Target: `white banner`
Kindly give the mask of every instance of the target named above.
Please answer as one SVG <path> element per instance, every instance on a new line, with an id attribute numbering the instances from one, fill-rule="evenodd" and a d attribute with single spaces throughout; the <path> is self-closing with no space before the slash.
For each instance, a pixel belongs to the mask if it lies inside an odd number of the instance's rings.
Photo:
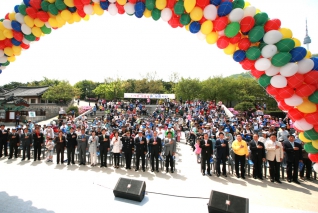
<path id="1" fill-rule="evenodd" d="M 28 113 L 30 118 L 32 118 L 36 117 L 36 113 L 33 111 L 29 111 Z"/>
<path id="2" fill-rule="evenodd" d="M 143 99 L 149 98 L 152 99 L 163 99 L 168 98 L 172 100 L 175 99 L 175 94 L 152 94 L 136 93 L 124 93 L 124 98 L 128 98 Z"/>

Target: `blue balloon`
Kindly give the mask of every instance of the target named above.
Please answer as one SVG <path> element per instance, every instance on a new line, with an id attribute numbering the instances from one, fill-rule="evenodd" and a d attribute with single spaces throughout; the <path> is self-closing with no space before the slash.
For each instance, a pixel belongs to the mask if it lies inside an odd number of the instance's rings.
<path id="1" fill-rule="evenodd" d="M 316 57 L 310 59 L 313 60 L 314 64 L 314 66 L 312 70 L 317 70 L 318 72 L 318 58 Z"/>
<path id="2" fill-rule="evenodd" d="M 216 6 L 220 5 L 221 1 L 222 0 L 210 0 L 210 4 L 212 4 Z"/>
<path id="3" fill-rule="evenodd" d="M 233 9 L 233 5 L 232 2 L 223 2 L 219 7 L 217 13 L 218 11 L 218 16 L 220 16 L 220 17 L 228 15 L 232 10 Z"/>
<path id="4" fill-rule="evenodd" d="M 2 72 L 2 70 L 0 70 L 0 75 Z"/>
<path id="5" fill-rule="evenodd" d="M 141 18 L 142 17 L 145 10 L 145 4 L 142 2 L 137 2 L 135 5 L 135 15 L 137 18 Z"/>
<path id="6" fill-rule="evenodd" d="M 305 58 L 306 54 L 307 54 L 307 50 L 303 47 L 297 47 L 293 49 L 290 52 L 291 56 L 292 54 L 292 60 L 291 58 L 290 62 L 296 62 L 300 61 Z"/>
<path id="7" fill-rule="evenodd" d="M 109 6 L 109 2 L 107 1 L 103 2 L 100 2 L 100 6 L 103 10 L 107 10 Z"/>
<path id="8" fill-rule="evenodd" d="M 75 7 L 68 7 L 68 10 L 72 13 L 76 12 L 77 10 L 77 8 Z"/>
<path id="9" fill-rule="evenodd" d="M 21 24 L 18 22 L 13 20 L 11 23 L 12 29 L 14 29 L 16 31 L 21 32 Z"/>
<path id="10" fill-rule="evenodd" d="M 16 5 L 14 8 L 15 13 L 19 13 L 19 5 Z"/>
<path id="11" fill-rule="evenodd" d="M 16 40 L 15 38 L 12 38 L 11 41 L 14 46 L 20 46 L 21 44 L 21 42 Z"/>
<path id="12" fill-rule="evenodd" d="M 23 0 L 23 1 L 26 6 L 30 6 L 30 0 Z"/>
<path id="13" fill-rule="evenodd" d="M 233 55 L 233 59 L 237 62 L 241 62 L 242 61 L 246 58 L 246 54 L 245 51 L 241 50 L 237 50 Z"/>
<path id="14" fill-rule="evenodd" d="M 201 24 L 199 22 L 195 21 L 191 23 L 189 29 L 191 33 L 198 33 L 199 32 L 201 28 Z"/>

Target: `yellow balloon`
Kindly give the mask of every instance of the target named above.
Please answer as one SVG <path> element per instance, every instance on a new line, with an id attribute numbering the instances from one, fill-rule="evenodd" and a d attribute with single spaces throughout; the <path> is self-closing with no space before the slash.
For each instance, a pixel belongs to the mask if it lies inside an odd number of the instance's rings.
<path id="1" fill-rule="evenodd" d="M 58 28 L 62 28 L 65 24 L 61 23 L 58 22 Z"/>
<path id="2" fill-rule="evenodd" d="M 301 141 L 305 143 L 308 143 L 312 141 L 308 139 L 304 136 L 304 132 L 300 132 L 298 136 Z"/>
<path id="3" fill-rule="evenodd" d="M 279 32 L 281 32 L 283 36 L 283 39 L 288 38 L 292 38 L 293 34 L 291 30 L 287 28 L 281 28 L 280 27 Z"/>
<path id="4" fill-rule="evenodd" d="M 197 21 L 201 20 L 203 16 L 203 12 L 201 8 L 199 7 L 194 7 L 192 11 L 190 13 L 190 17 L 193 21 Z"/>
<path id="5" fill-rule="evenodd" d="M 25 23 L 28 27 L 32 28 L 34 25 L 34 19 L 33 19 L 29 16 L 27 14 L 24 18 Z"/>
<path id="6" fill-rule="evenodd" d="M 3 30 L 0 30 L 0 41 L 5 39 L 6 37 L 4 34 Z"/>
<path id="7" fill-rule="evenodd" d="M 206 40 L 208 44 L 213 44 L 217 42 L 218 38 L 218 33 L 216 32 L 212 32 L 210 33 L 206 36 Z"/>
<path id="8" fill-rule="evenodd" d="M 8 57 L 9 55 L 9 57 L 14 55 L 13 51 L 11 47 L 7 47 L 5 49 L 4 47 L 4 52 Z"/>
<path id="9" fill-rule="evenodd" d="M 73 13 L 73 18 L 75 22 L 80 22 L 81 20 L 81 18 L 77 12 Z"/>
<path id="10" fill-rule="evenodd" d="M 0 30 L 2 30 L 2 31 L 6 29 L 3 25 L 3 22 L 0 22 Z"/>
<path id="11" fill-rule="evenodd" d="M 50 3 L 54 3 L 56 1 L 54 0 L 46 0 Z"/>
<path id="12" fill-rule="evenodd" d="M 66 22 L 69 24 L 73 24 L 74 22 L 73 16 L 71 16 L 71 18 Z"/>
<path id="13" fill-rule="evenodd" d="M 90 17 L 91 16 L 87 15 L 83 18 L 83 20 L 88 21 L 89 21 Z"/>
<path id="14" fill-rule="evenodd" d="M 68 10 L 63 10 L 61 13 L 61 17 L 66 21 L 67 21 L 72 18 L 72 13 Z"/>
<path id="15" fill-rule="evenodd" d="M 318 149 L 318 140 L 314 140 L 313 142 L 312 140 L 312 146 L 317 149 Z"/>
<path id="16" fill-rule="evenodd" d="M 297 47 L 301 46 L 301 42 L 296 38 L 292 38 L 292 39 L 295 43 L 295 47 Z"/>
<path id="17" fill-rule="evenodd" d="M 15 56 L 19 56 L 20 55 L 22 50 L 21 46 L 14 46 L 13 44 L 12 49 Z"/>
<path id="18" fill-rule="evenodd" d="M 151 11 L 146 8 L 143 15 L 145 16 L 143 17 L 150 18 L 151 16 Z"/>
<path id="19" fill-rule="evenodd" d="M 190 13 L 194 8 L 196 4 L 196 0 L 185 0 L 184 3 L 185 11 L 188 13 Z"/>
<path id="20" fill-rule="evenodd" d="M 61 25 L 62 25 L 62 26 L 66 24 L 66 21 L 62 18 L 61 14 L 58 14 L 56 17 L 57 22 Z"/>
<path id="21" fill-rule="evenodd" d="M 207 35 L 211 32 L 212 32 L 213 28 L 213 24 L 212 21 L 208 20 L 204 22 L 201 26 L 201 30 L 202 34 Z"/>
<path id="22" fill-rule="evenodd" d="M 125 5 L 127 1 L 128 0 L 117 0 L 117 3 L 120 5 Z"/>
<path id="23" fill-rule="evenodd" d="M 104 10 L 100 7 L 100 4 L 94 4 L 93 9 L 95 13 L 96 14 L 100 16 L 104 14 Z"/>
<path id="24" fill-rule="evenodd" d="M 303 103 L 297 106 L 297 109 L 302 112 L 305 113 L 312 113 L 316 112 L 317 108 L 316 104 L 313 103 L 307 99 L 304 98 L 304 99 Z"/>
<path id="25" fill-rule="evenodd" d="M 42 33 L 41 29 L 38 27 L 33 27 L 32 30 L 32 34 L 37 37 L 41 37 Z"/>
<path id="26" fill-rule="evenodd" d="M 245 2 L 244 8 L 245 8 L 251 5 L 249 2 Z"/>
<path id="27" fill-rule="evenodd" d="M 74 7 L 75 5 L 74 4 L 74 0 L 64 0 L 64 3 L 69 7 Z"/>
<path id="28" fill-rule="evenodd" d="M 10 13 L 9 16 L 9 18 L 11 21 L 16 20 L 15 15 L 17 14 L 13 12 L 14 13 Z"/>
<path id="29" fill-rule="evenodd" d="M 44 26 L 45 23 L 39 19 L 37 18 L 35 19 L 34 20 L 34 24 L 36 27 L 40 27 L 40 28 Z"/>
<path id="30" fill-rule="evenodd" d="M 261 12 L 260 9 L 256 9 L 256 14 L 260 13 Z"/>
<path id="31" fill-rule="evenodd" d="M 235 44 L 231 44 L 231 43 L 223 50 L 225 54 L 230 55 L 231 55 L 235 52 L 236 48 L 236 45 Z"/>
<path id="32" fill-rule="evenodd" d="M 309 59 L 313 56 L 312 55 L 311 51 L 307 50 L 307 54 L 306 54 L 305 58 Z"/>
<path id="33" fill-rule="evenodd" d="M 58 27 L 58 23 L 56 19 L 54 18 L 49 18 L 49 20 L 48 21 L 51 27 L 56 28 Z"/>
<path id="34" fill-rule="evenodd" d="M 156 3 L 156 8 L 160 10 L 162 10 L 166 7 L 167 3 L 167 0 L 157 0 Z"/>
<path id="35" fill-rule="evenodd" d="M 12 30 L 8 29 L 5 29 L 3 32 L 4 36 L 9 39 L 13 38 L 13 34 Z"/>
<path id="36" fill-rule="evenodd" d="M 15 56 L 10 56 L 12 57 L 8 57 L 7 60 L 10 62 L 14 62 L 16 60 Z"/>
<path id="37" fill-rule="evenodd" d="M 185 28 L 188 32 L 189 30 L 190 24 L 189 24 L 185 26 Z"/>

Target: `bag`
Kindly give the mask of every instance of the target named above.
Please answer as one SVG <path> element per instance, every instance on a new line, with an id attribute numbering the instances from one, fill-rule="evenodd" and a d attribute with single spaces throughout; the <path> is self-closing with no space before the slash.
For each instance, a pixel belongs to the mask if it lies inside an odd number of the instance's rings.
<path id="1" fill-rule="evenodd" d="M 301 171 L 303 169 L 304 165 L 304 163 L 303 162 L 299 162 L 299 171 Z"/>

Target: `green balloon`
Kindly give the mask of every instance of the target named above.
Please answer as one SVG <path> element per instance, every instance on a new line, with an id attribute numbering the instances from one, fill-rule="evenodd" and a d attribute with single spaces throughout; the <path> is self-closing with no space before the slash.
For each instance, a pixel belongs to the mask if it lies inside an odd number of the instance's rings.
<path id="1" fill-rule="evenodd" d="M 240 29 L 240 24 L 237 22 L 233 22 L 229 24 L 226 27 L 224 32 L 225 34 L 228 38 L 232 38 L 237 35 Z"/>
<path id="2" fill-rule="evenodd" d="M 254 17 L 255 21 L 255 25 L 259 25 L 261 26 L 265 24 L 268 20 L 269 18 L 267 14 L 268 13 L 259 12 L 261 13 L 256 14 Z"/>
<path id="3" fill-rule="evenodd" d="M 180 17 L 180 23 L 183 25 L 188 25 L 191 21 L 190 15 L 188 14 L 182 14 Z"/>
<path id="4" fill-rule="evenodd" d="M 65 4 L 63 0 L 56 0 L 55 5 L 58 10 L 65 10 L 67 7 Z"/>
<path id="5" fill-rule="evenodd" d="M 272 57 L 271 61 L 272 65 L 273 65 L 277 67 L 281 67 L 285 65 L 290 62 L 291 58 L 292 60 L 292 55 L 289 53 L 285 52 L 281 52 L 276 54 Z"/>
<path id="6" fill-rule="evenodd" d="M 309 100 L 314 103 L 318 104 L 318 91 L 315 92 L 311 95 L 309 96 Z"/>
<path id="7" fill-rule="evenodd" d="M 270 81 L 272 77 L 270 76 L 268 76 L 266 74 L 262 75 L 258 80 L 258 83 L 263 87 L 265 88 L 266 87 L 269 85 L 270 85 Z"/>
<path id="8" fill-rule="evenodd" d="M 313 129 L 307 131 L 305 131 L 304 134 L 305 137 L 310 140 L 318 140 L 318 133 Z"/>
<path id="9" fill-rule="evenodd" d="M 249 40 L 253 43 L 260 41 L 263 37 L 265 32 L 263 26 L 254 26 L 256 27 L 252 28 L 248 34 Z"/>
<path id="10" fill-rule="evenodd" d="M 10 62 L 8 61 L 4 62 L 6 63 L 2 63 L 2 66 L 6 66 L 10 65 Z"/>
<path id="11" fill-rule="evenodd" d="M 48 8 L 50 4 L 48 1 L 42 1 L 41 6 L 42 10 L 46 12 L 50 11 L 49 10 L 49 8 Z"/>
<path id="12" fill-rule="evenodd" d="M 175 14 L 180 15 L 182 15 L 183 14 L 185 9 L 184 6 L 184 2 L 182 1 L 178 1 L 174 6 L 174 10 Z"/>
<path id="13" fill-rule="evenodd" d="M 41 27 L 41 31 L 45 34 L 50 34 L 52 30 L 51 28 L 47 28 L 46 25 L 44 25 Z"/>
<path id="14" fill-rule="evenodd" d="M 305 143 L 304 148 L 307 153 L 314 154 L 318 153 L 318 150 L 314 147 L 313 147 L 312 143 Z"/>
<path id="15" fill-rule="evenodd" d="M 244 0 L 234 0 L 232 4 L 233 5 L 233 9 L 239 8 L 243 9 L 245 5 L 245 4 Z"/>
<path id="16" fill-rule="evenodd" d="M 53 15 L 58 15 L 58 10 L 56 6 L 54 5 L 56 4 L 50 4 L 48 7 L 48 11 Z"/>
<path id="17" fill-rule="evenodd" d="M 261 41 L 259 44 L 259 46 L 258 46 L 261 51 L 267 44 L 265 42 Z"/>
<path id="18" fill-rule="evenodd" d="M 275 44 L 279 52 L 290 52 L 295 46 L 295 44 L 294 40 L 287 38 L 286 39 L 282 39 L 282 40 Z"/>
<path id="19" fill-rule="evenodd" d="M 152 11 L 155 7 L 155 0 L 146 0 L 145 5 L 148 10 Z"/>
<path id="20" fill-rule="evenodd" d="M 19 5 L 18 10 L 20 11 L 18 12 L 25 16 L 26 14 L 27 16 L 26 9 L 26 5 L 22 4 L 24 5 Z"/>
<path id="21" fill-rule="evenodd" d="M 261 51 L 258 47 L 252 46 L 254 47 L 250 47 L 246 52 L 246 57 L 251 60 L 257 60 L 261 55 Z"/>
<path id="22" fill-rule="evenodd" d="M 35 41 L 36 37 L 31 33 L 30 35 L 24 35 L 24 38 L 28 40 L 29 41 Z"/>
<path id="23" fill-rule="evenodd" d="M 161 15 L 161 11 L 159 9 L 155 8 L 156 9 L 153 9 L 151 14 L 154 21 L 155 20 L 156 21 L 160 19 Z"/>

